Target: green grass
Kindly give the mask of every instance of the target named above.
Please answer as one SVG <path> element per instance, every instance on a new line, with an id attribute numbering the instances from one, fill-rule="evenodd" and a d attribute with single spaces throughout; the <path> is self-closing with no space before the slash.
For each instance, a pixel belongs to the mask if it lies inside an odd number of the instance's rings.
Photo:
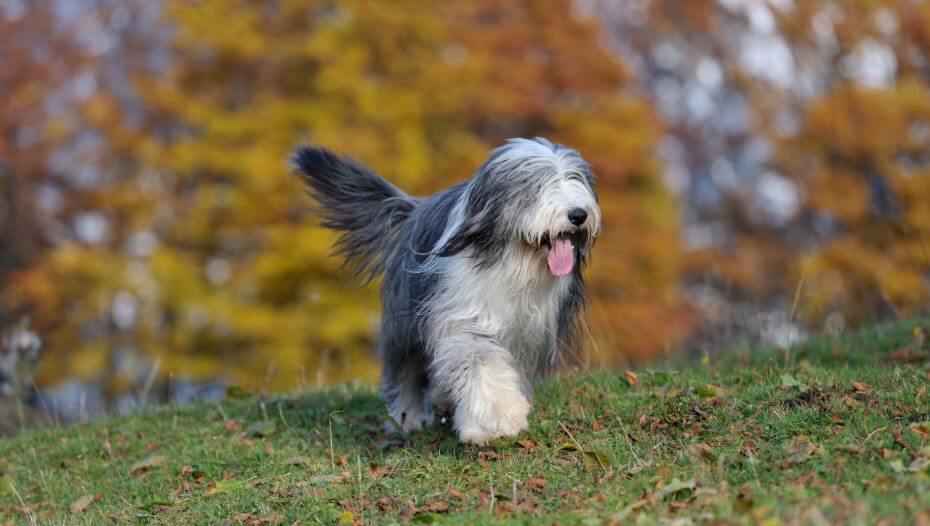
<path id="1" fill-rule="evenodd" d="M 0 441 L 0 522 L 76 523 L 235 524 L 292 523 L 489 522 L 585 524 L 682 521 L 747 523 L 905 523 L 930 513 L 930 428 L 930 400 L 926 344 L 907 361 L 891 353 L 914 342 L 914 329 L 930 322 L 919 319 L 872 327 L 836 340 L 822 337 L 790 350 L 740 349 L 700 362 L 674 363 L 636 371 L 634 386 L 623 373 L 595 372 L 552 379 L 538 389 L 530 429 L 519 437 L 481 448 L 459 445 L 450 429 L 443 426 L 407 437 L 380 431 L 382 404 L 371 386 L 346 386 L 279 399 L 232 399 L 213 405 L 165 406 L 135 415 L 104 419 L 75 427 L 32 432 Z"/>

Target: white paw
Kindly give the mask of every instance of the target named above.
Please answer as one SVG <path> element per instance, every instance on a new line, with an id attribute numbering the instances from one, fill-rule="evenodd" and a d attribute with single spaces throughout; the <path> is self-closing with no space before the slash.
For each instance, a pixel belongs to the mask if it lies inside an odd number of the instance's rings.
<path id="1" fill-rule="evenodd" d="M 457 409 L 454 416 L 456 428 L 461 442 L 483 445 L 491 440 L 506 436 L 515 436 L 528 428 L 528 417 L 531 406 L 525 397 L 519 396 L 506 401 L 499 401 L 490 405 L 489 410 L 482 413 L 478 413 L 462 408 Z"/>

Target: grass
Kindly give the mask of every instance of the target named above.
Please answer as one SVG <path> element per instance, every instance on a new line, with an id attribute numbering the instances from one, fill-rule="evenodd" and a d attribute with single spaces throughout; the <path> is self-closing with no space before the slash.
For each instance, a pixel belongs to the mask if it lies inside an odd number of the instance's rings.
<path id="1" fill-rule="evenodd" d="M 240 398 L 213 405 L 167 406 L 69 428 L 32 432 L 0 441 L 0 522 L 55 524 L 151 523 L 155 524 L 398 523 L 412 522 L 573 524 L 695 522 L 762 524 L 904 523 L 930 518 L 930 402 L 926 344 L 918 345 L 914 335 L 930 321 L 917 319 L 872 327 L 837 339 L 822 336 L 790 350 L 738 349 L 701 362 L 675 363 L 628 373 L 594 372 L 555 378 L 538 388 L 530 429 L 519 437 L 482 448 L 459 445 L 450 429 L 443 426 L 407 437 L 380 431 L 382 404 L 370 386 L 347 386 L 276 399 Z"/>

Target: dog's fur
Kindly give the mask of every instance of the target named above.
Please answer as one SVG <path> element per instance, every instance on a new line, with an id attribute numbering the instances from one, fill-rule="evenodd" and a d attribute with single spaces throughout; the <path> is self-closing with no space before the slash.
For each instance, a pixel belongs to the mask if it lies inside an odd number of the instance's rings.
<path id="1" fill-rule="evenodd" d="M 293 161 L 326 226 L 341 233 L 336 250 L 357 273 L 371 280 L 382 274 L 383 317 L 378 345 L 383 364 L 382 390 L 391 417 L 406 433 L 432 422 L 435 410 L 452 412 L 454 426 L 461 441 L 482 444 L 496 437 L 515 435 L 526 428 L 533 382 L 551 371 L 563 354 L 573 349 L 585 296 L 582 269 L 601 227 L 592 169 L 575 150 L 540 139 L 512 139 L 496 150 L 471 179 L 428 198 L 410 197 L 359 162 L 313 146 L 297 149 Z M 569 275 L 558 277 L 547 268 L 547 254 L 558 234 L 572 238 L 574 265 Z M 577 227 L 568 219 L 568 211 L 579 207 L 587 212 L 587 220 Z"/>

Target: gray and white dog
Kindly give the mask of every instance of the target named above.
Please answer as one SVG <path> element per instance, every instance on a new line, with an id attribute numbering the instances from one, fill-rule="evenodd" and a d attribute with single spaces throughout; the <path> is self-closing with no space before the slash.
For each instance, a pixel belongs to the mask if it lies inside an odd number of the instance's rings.
<path id="1" fill-rule="evenodd" d="M 427 198 L 410 197 L 363 164 L 320 148 L 299 148 L 292 159 L 326 227 L 340 232 L 336 250 L 357 273 L 370 279 L 383 275 L 381 294 L 384 308 L 378 345 L 383 364 L 382 392 L 392 419 L 406 432 L 420 429 L 434 420 L 434 410 L 450 411 L 460 441 L 481 444 L 498 437 L 515 435 L 527 428 L 533 382 L 553 370 L 562 355 L 573 348 L 586 298 L 581 272 L 600 229 L 600 214 L 591 166 L 575 150 L 540 139 L 512 139 L 497 149 L 469 180 Z"/>

